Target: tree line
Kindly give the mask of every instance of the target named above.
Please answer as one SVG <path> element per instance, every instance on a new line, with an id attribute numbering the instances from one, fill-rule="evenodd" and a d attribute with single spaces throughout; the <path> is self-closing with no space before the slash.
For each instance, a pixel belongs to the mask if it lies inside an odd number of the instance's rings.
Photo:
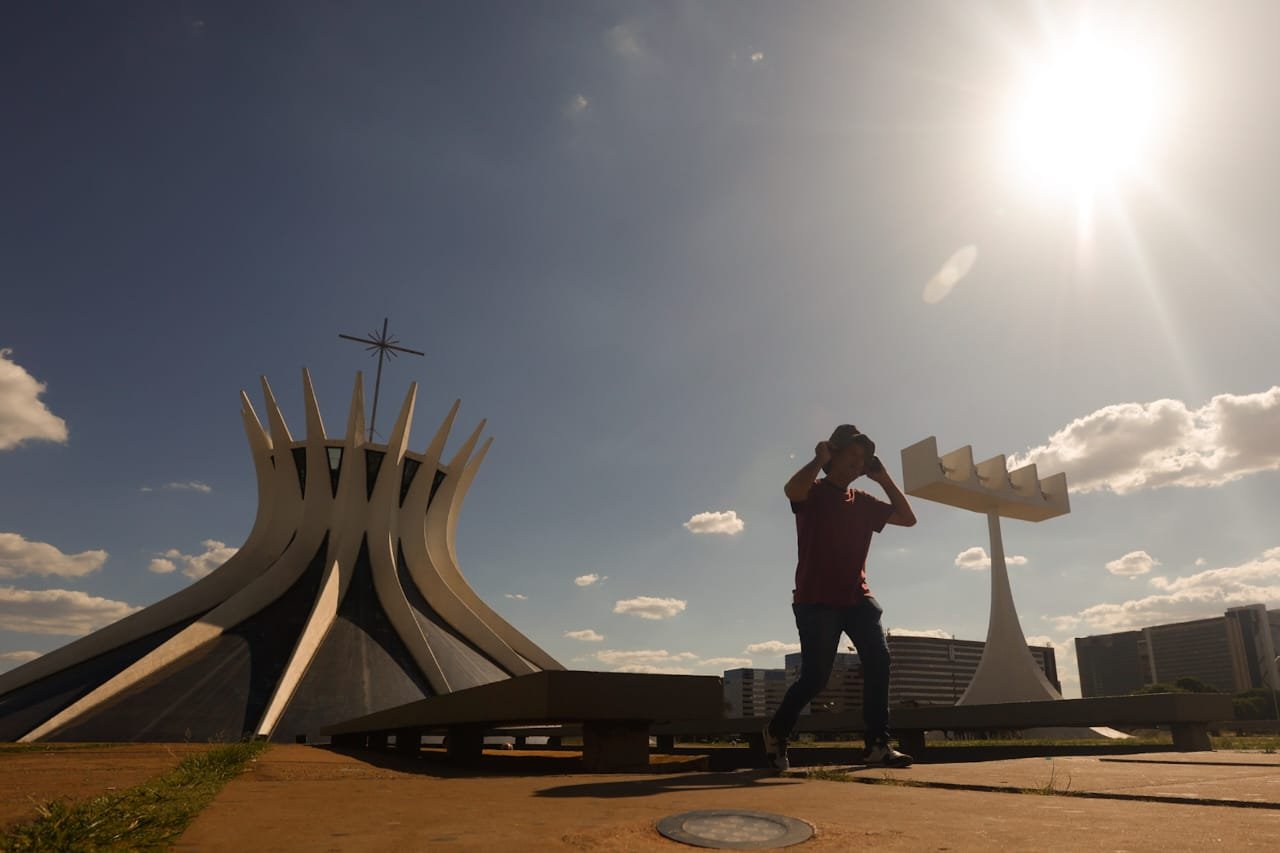
<path id="1" fill-rule="evenodd" d="M 1235 719 L 1244 720 L 1269 720 L 1280 719 L 1280 709 L 1277 705 L 1277 694 L 1268 688 L 1253 688 L 1248 690 L 1233 694 L 1232 699 Z M 1134 691 L 1132 695 L 1185 692 L 1194 693 L 1226 693 L 1194 677 L 1181 677 L 1170 683 L 1159 683 L 1148 685 Z"/>

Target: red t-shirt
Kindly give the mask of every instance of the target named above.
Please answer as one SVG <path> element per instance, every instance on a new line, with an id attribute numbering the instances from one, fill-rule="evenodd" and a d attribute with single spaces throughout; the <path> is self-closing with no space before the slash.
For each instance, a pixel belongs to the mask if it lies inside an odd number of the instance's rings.
<path id="1" fill-rule="evenodd" d="M 893 511 L 890 504 L 860 490 L 841 489 L 825 480 L 814 481 L 804 502 L 791 501 L 797 529 L 798 555 L 793 601 L 797 603 L 845 606 L 856 604 L 871 594 L 866 581 L 866 561 L 872 536 L 883 529 Z"/>

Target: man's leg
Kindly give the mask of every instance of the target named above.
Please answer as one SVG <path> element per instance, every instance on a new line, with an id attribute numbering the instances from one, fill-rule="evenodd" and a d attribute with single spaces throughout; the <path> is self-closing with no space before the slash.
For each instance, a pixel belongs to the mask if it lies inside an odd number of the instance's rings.
<path id="1" fill-rule="evenodd" d="M 863 707 L 866 745 L 870 747 L 878 743 L 889 743 L 889 698 L 890 654 L 881 624 L 882 609 L 873 597 L 843 611 L 845 615 L 844 629 L 852 641 L 858 653 L 864 680 Z"/>
<path id="2" fill-rule="evenodd" d="M 801 711 L 826 685 L 830 677 L 842 629 L 839 608 L 807 604 L 792 604 L 801 645 L 801 670 L 798 679 L 791 684 L 782 702 L 768 726 L 768 731 L 777 738 L 788 738 L 795 726 Z"/>

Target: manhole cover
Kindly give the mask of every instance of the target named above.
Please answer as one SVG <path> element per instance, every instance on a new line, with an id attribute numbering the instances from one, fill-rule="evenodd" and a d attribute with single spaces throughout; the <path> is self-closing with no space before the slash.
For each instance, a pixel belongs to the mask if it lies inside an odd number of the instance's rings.
<path id="1" fill-rule="evenodd" d="M 743 850 L 771 849 L 790 846 L 810 839 L 814 829 L 804 821 L 780 815 L 742 810 L 721 810 L 688 812 L 663 818 L 657 825 L 658 831 L 667 838 L 690 845 L 707 848 Z"/>

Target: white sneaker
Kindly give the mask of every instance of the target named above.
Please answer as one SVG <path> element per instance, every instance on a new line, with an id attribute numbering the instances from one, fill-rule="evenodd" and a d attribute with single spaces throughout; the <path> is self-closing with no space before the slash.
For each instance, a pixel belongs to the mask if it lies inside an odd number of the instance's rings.
<path id="1" fill-rule="evenodd" d="M 912 766 L 913 760 L 911 756 L 896 750 L 886 742 L 872 744 L 864 750 L 861 758 L 863 764 L 869 765 L 900 768 Z"/>
<path id="2" fill-rule="evenodd" d="M 787 751 L 788 745 L 786 739 L 774 736 L 766 725 L 762 732 L 767 763 L 770 768 L 780 772 L 790 771 L 789 761 Z"/>

